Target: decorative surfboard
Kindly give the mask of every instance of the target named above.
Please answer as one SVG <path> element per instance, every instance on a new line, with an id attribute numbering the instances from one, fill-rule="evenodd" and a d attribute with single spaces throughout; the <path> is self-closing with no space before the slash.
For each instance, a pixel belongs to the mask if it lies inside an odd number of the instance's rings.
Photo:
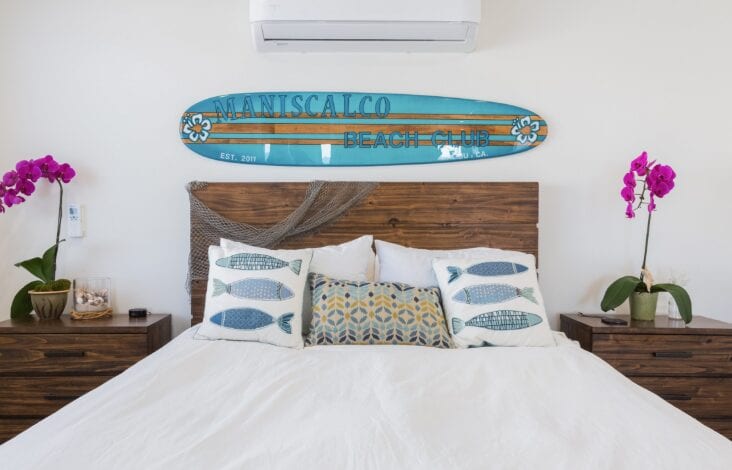
<path id="1" fill-rule="evenodd" d="M 529 110 L 501 103 L 454 98 L 400 94 L 324 92 L 262 92 L 225 95 L 206 99 L 190 107 L 183 115 L 180 122 L 180 135 L 183 143 L 193 151 L 207 158 L 236 163 L 299 166 L 361 166 L 435 163 L 498 157 L 519 153 L 540 145 L 547 137 L 547 125 L 542 118 Z"/>

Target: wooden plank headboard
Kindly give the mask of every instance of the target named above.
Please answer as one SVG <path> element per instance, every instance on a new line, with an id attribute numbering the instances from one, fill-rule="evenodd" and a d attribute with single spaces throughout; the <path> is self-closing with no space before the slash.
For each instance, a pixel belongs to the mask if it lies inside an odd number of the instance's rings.
<path id="1" fill-rule="evenodd" d="M 382 183 L 366 198 L 336 221 L 314 233 L 285 240 L 279 248 L 303 248 L 342 243 L 365 234 L 372 234 L 377 238 L 413 247 L 433 249 L 451 249 L 485 246 L 527 252 L 538 256 L 538 182 L 500 182 L 478 183 L 451 182 L 441 183 L 399 183 Z M 271 225 L 283 219 L 302 202 L 308 183 L 210 183 L 203 189 L 194 191 L 195 195 L 210 208 L 229 219 L 254 225 Z M 192 279 L 191 324 L 202 322 L 207 279 Z M 191 237 L 191 247 L 202 242 Z"/>

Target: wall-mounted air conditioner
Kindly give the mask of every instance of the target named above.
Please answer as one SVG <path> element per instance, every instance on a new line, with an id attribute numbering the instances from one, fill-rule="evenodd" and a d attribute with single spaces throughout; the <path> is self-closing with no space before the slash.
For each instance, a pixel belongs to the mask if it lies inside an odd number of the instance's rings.
<path id="1" fill-rule="evenodd" d="M 481 13 L 480 0 L 250 0 L 250 22 L 256 50 L 263 52 L 336 52 L 349 51 L 378 52 L 468 52 L 474 49 Z"/>

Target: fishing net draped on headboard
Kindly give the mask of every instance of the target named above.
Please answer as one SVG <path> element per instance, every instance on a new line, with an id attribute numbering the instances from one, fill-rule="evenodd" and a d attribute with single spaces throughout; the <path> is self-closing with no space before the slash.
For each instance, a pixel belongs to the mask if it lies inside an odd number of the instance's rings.
<path id="1" fill-rule="evenodd" d="M 333 222 L 371 193 L 379 184 L 372 182 L 348 182 L 314 181 L 309 184 L 301 204 L 297 207 L 284 219 L 273 225 L 265 227 L 254 225 L 256 221 L 249 223 L 237 222 L 223 216 L 208 207 L 195 195 L 196 191 L 205 190 L 207 183 L 194 181 L 188 184 L 187 189 L 190 201 L 191 221 L 191 251 L 189 255 L 189 275 L 187 285 L 189 292 L 192 279 L 206 279 L 208 271 L 208 245 L 219 245 L 221 237 L 265 248 L 273 248 L 287 238 L 315 231 Z"/>

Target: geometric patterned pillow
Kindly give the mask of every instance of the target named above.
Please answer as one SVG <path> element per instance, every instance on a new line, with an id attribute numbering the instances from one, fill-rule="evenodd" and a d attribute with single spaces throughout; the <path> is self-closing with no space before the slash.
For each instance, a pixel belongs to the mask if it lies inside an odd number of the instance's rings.
<path id="1" fill-rule="evenodd" d="M 369 344 L 430 346 L 440 348 L 453 348 L 453 343 L 448 331 L 437 288 L 418 288 L 399 283 L 366 282 L 337 280 L 313 272 L 309 278 L 313 296 L 313 318 L 305 345 L 364 345 Z"/>

